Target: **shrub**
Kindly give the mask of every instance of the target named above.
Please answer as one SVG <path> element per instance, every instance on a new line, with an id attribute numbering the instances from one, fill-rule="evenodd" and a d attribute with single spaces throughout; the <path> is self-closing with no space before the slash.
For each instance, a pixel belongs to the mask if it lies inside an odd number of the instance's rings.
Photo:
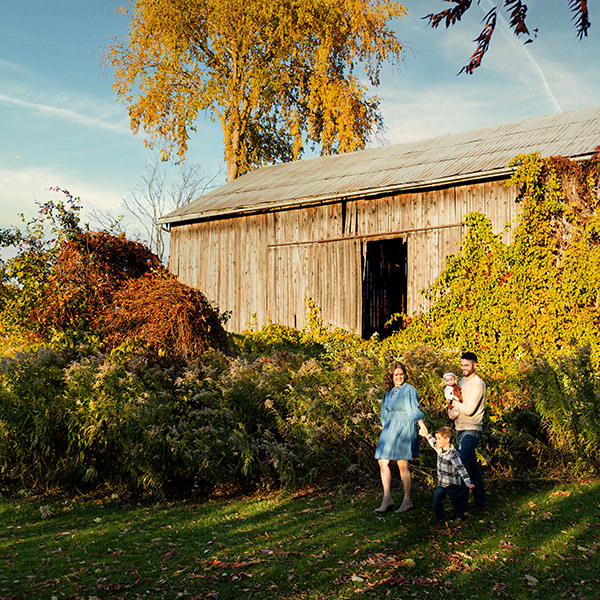
<path id="1" fill-rule="evenodd" d="M 58 253 L 40 287 L 37 306 L 30 315 L 40 334 L 47 338 L 47 332 L 53 330 L 78 332 L 94 330 L 101 315 L 112 312 L 115 300 L 122 288 L 146 274 L 153 272 L 164 272 L 159 260 L 147 247 L 140 243 L 128 240 L 122 235 L 113 235 L 105 231 L 94 232 L 81 231 L 60 245 Z"/>
<path id="2" fill-rule="evenodd" d="M 106 355 L 95 352 L 73 360 L 47 348 L 2 360 L 0 379 L 0 476 L 6 483 L 33 488 L 61 487 L 65 489 L 116 486 L 162 495 L 205 493 L 215 488 L 301 485 L 305 483 L 377 481 L 377 465 L 372 455 L 379 435 L 379 415 L 384 359 L 371 353 L 372 345 L 365 343 L 364 352 L 335 359 L 324 351 L 319 357 L 279 350 L 264 356 L 233 356 L 209 350 L 200 361 L 162 366 L 138 353 L 134 344 L 127 344 Z M 597 393 L 589 348 L 573 348 L 571 354 L 551 363 L 542 359 L 525 363 L 498 377 L 481 370 L 488 387 L 488 418 L 480 451 L 490 478 L 569 477 L 593 471 L 598 465 L 593 449 L 598 439 Z M 407 366 L 411 383 L 417 388 L 429 428 L 448 424 L 440 377 L 447 369 L 458 370 L 458 360 L 425 347 L 405 349 L 399 357 Z M 435 454 L 424 451 L 417 471 L 429 478 L 435 474 Z"/>
<path id="3" fill-rule="evenodd" d="M 30 486 L 42 480 L 51 483 L 60 479 L 66 467 L 64 458 L 68 445 L 68 417 L 69 407 L 63 403 L 61 395 L 64 360 L 50 349 L 44 348 L 32 353 L 17 354 L 15 359 L 0 358 L 0 373 L 2 384 L 0 388 L 0 421 L 2 425 L 0 444 L 0 472 L 4 476 L 20 479 L 24 485 Z"/>
<path id="4" fill-rule="evenodd" d="M 3 267 L 0 291 L 0 317 L 8 334 L 20 331 L 34 333 L 40 342 L 60 343 L 64 348 L 86 343 L 98 346 L 100 338 L 106 342 L 105 349 L 110 350 L 128 341 L 138 340 L 146 345 L 147 351 L 176 360 L 184 360 L 199 356 L 209 347 L 226 349 L 227 341 L 219 316 L 200 291 L 189 288 L 168 275 L 157 257 L 145 245 L 105 231 L 92 232 L 80 225 L 78 200 L 65 190 L 56 189 L 66 195 L 67 203 L 46 203 L 40 207 L 40 216 L 25 225 L 25 232 L 0 230 L 0 244 L 16 246 L 19 252 Z"/>
<path id="5" fill-rule="evenodd" d="M 279 351 L 259 358 L 232 357 L 211 350 L 202 362 L 166 367 L 148 361 L 131 346 L 105 355 L 94 353 L 69 362 L 51 349 L 4 359 L 0 384 L 0 474 L 5 481 L 33 488 L 121 485 L 158 494 L 186 493 L 226 486 L 286 485 L 359 477 L 374 470 L 372 455 L 376 433 L 380 372 L 377 361 L 366 357 L 336 363 L 327 358 L 322 361 L 300 354 Z"/>
<path id="6" fill-rule="evenodd" d="M 547 434 L 553 451 L 554 467 L 578 475 L 597 469 L 600 465 L 596 450 L 600 441 L 600 399 L 596 376 L 592 367 L 590 344 L 572 348 L 571 352 L 550 360 L 540 356 L 522 367 L 523 373 L 523 383 L 531 397 L 542 425 Z"/>
<path id="7" fill-rule="evenodd" d="M 200 356 L 210 348 L 227 349 L 227 336 L 215 311 L 201 292 L 184 285 L 171 277 L 158 274 L 150 274 L 128 280 L 114 295 L 111 305 L 94 319 L 96 328 L 103 334 L 106 348 L 114 348 L 131 339 L 137 339 L 144 343 L 151 351 L 172 360 L 184 361 Z"/>

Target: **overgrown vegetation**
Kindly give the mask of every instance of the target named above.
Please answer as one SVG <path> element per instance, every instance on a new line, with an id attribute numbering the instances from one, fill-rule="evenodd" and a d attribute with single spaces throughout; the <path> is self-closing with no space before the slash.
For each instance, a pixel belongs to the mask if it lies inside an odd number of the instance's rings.
<path id="1" fill-rule="evenodd" d="M 600 440 L 598 299 L 600 295 L 599 157 L 574 163 L 560 159 L 542 160 L 535 155 L 517 158 L 519 167 L 512 181 L 522 187 L 522 212 L 511 243 L 505 245 L 482 214 L 467 216 L 469 228 L 460 253 L 448 258 L 445 271 L 426 293 L 433 301 L 430 312 L 416 316 L 405 330 L 383 341 L 367 340 L 327 326 L 309 300 L 307 327 L 301 331 L 272 323 L 226 339 L 217 314 L 200 294 L 170 279 L 142 246 L 80 228 L 75 207 L 49 206 L 55 227 L 54 243 L 41 236 L 37 221 L 27 235 L 3 232 L 4 239 L 23 243 L 20 254 L 4 267 L 1 316 L 7 343 L 14 348 L 27 332 L 27 346 L 0 361 L 0 478 L 7 489 L 118 489 L 166 496 L 209 493 L 216 490 L 296 487 L 333 481 L 339 485 L 377 480 L 373 452 L 379 432 L 378 413 L 384 367 L 392 358 L 403 357 L 431 428 L 448 423 L 439 377 L 448 369 L 457 370 L 460 350 L 476 349 L 488 388 L 486 435 L 480 448 L 488 480 L 500 484 L 510 480 L 567 480 L 598 473 L 597 449 Z M 426 451 L 415 467 L 417 481 L 431 482 L 435 473 L 434 455 Z"/>
<path id="2" fill-rule="evenodd" d="M 138 346 L 156 354 L 168 355 L 169 360 L 186 360 L 210 348 L 226 349 L 226 336 L 217 314 L 200 291 L 184 287 L 168 274 L 157 257 L 145 245 L 105 231 L 93 232 L 80 224 L 80 202 L 67 191 L 55 188 L 64 194 L 66 201 L 50 202 L 40 205 L 39 216 L 26 223 L 23 231 L 16 229 L 0 231 L 0 245 L 16 247 L 18 253 L 4 264 L 0 273 L 0 310 L 2 329 L 9 334 L 19 334 L 32 340 L 61 347 L 90 344 L 101 350 L 110 350 L 123 343 L 139 342 Z"/>
<path id="3" fill-rule="evenodd" d="M 5 479 L 25 488 L 106 485 L 163 493 L 206 493 L 216 486 L 289 485 L 351 473 L 369 472 L 379 391 L 377 361 L 351 357 L 339 365 L 289 352 L 276 351 L 259 357 L 234 357 L 215 351 L 203 356 L 203 360 L 186 366 L 162 366 L 119 348 L 110 355 L 88 355 L 73 361 L 47 348 L 1 360 L 0 416 L 3 430 L 0 440 L 0 469 Z"/>
<path id="4" fill-rule="evenodd" d="M 244 489 L 260 487 L 294 487 L 317 483 L 354 484 L 377 480 L 372 452 L 378 436 L 378 416 L 382 374 L 387 358 L 382 344 L 364 342 L 341 331 L 316 333 L 271 326 L 240 336 L 232 354 L 209 350 L 200 360 L 183 365 L 160 365 L 124 345 L 107 354 L 89 353 L 75 360 L 48 348 L 2 360 L 0 469 L 6 485 L 31 489 L 124 488 L 163 495 L 207 494 L 216 489 Z M 484 374 L 489 386 L 488 418 L 482 453 L 488 479 L 501 482 L 515 478 L 564 480 L 595 472 L 598 465 L 593 448 L 598 439 L 597 400 L 588 347 L 574 348 L 571 356 L 553 364 L 542 360 L 524 367 L 521 378 L 511 381 Z M 440 383 L 441 373 L 456 366 L 456 360 L 421 346 L 403 353 L 430 427 L 448 423 Z M 420 479 L 432 482 L 435 472 L 434 455 L 425 452 L 416 467 Z M 298 349 L 302 337 L 307 338 L 306 353 Z M 284 350 L 290 340 L 296 349 Z M 259 354 L 248 349 L 254 346 L 261 348 Z"/>
<path id="5" fill-rule="evenodd" d="M 414 318 L 407 330 L 399 334 L 396 341 L 399 347 L 422 343 L 435 348 L 475 348 L 488 371 L 501 374 L 511 370 L 521 361 L 532 361 L 540 354 L 550 360 L 570 352 L 571 346 L 590 344 L 595 370 L 600 364 L 600 217 L 597 210 L 600 199 L 600 153 L 591 160 L 571 161 L 561 158 L 542 159 L 536 154 L 516 157 L 511 164 L 518 167 L 510 182 L 521 188 L 521 211 L 511 244 L 502 243 L 500 234 L 493 234 L 489 220 L 482 213 L 472 213 L 465 218 L 468 229 L 459 254 L 447 256 L 445 270 L 425 294 L 432 302 L 431 310 Z"/>

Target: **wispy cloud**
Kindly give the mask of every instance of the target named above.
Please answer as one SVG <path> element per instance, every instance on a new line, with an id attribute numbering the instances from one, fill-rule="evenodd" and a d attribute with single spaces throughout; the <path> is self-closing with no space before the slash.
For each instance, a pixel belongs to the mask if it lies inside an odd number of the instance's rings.
<path id="1" fill-rule="evenodd" d="M 0 103 L 15 106 L 44 116 L 48 116 L 98 129 L 131 135 L 131 131 L 128 126 L 121 122 L 116 122 L 105 119 L 99 118 L 93 115 L 79 112 L 69 108 L 38 102 L 34 102 L 21 97 L 0 93 Z"/>
<path id="2" fill-rule="evenodd" d="M 577 60 L 578 52 L 594 50 L 596 42 L 583 47 L 575 46 L 565 55 L 564 45 L 557 45 L 553 30 L 530 46 L 523 46 L 522 41 L 515 38 L 505 19 L 499 21 L 497 35 L 481 67 L 472 75 L 455 75 L 473 51 L 472 31 L 479 32 L 480 24 L 477 13 L 471 13 L 469 22 L 447 29 L 432 30 L 422 21 L 407 20 L 403 35 L 412 41 L 416 50 L 411 52 L 402 74 L 392 74 L 384 79 L 378 94 L 382 99 L 381 108 L 387 130 L 384 136 L 389 143 L 398 143 L 507 122 L 592 105 L 598 103 L 600 83 L 597 77 L 588 75 L 589 69 L 585 60 Z"/>
<path id="3" fill-rule="evenodd" d="M 20 224 L 19 213 L 23 213 L 27 219 L 34 215 L 37 211 L 36 201 L 42 202 L 59 199 L 57 193 L 48 189 L 56 186 L 67 189 L 75 195 L 81 198 L 84 214 L 86 209 L 100 211 L 119 210 L 122 196 L 126 193 L 127 189 L 106 183 L 91 182 L 66 171 L 49 168 L 0 169 L 0 181 L 2 189 L 2 202 L 0 202 L 0 227 L 6 227 Z"/>
<path id="4" fill-rule="evenodd" d="M 503 117 L 499 115 L 491 122 L 489 109 L 477 95 L 469 93 L 468 89 L 459 85 L 433 84 L 426 89 L 399 92 L 395 94 L 386 93 L 386 101 L 381 105 L 387 130 L 385 137 L 391 144 L 420 140 L 448 133 L 462 131 L 481 126 L 492 125 L 503 121 Z M 442 97 L 444 100 L 443 105 L 439 102 Z"/>
<path id="5" fill-rule="evenodd" d="M 17 63 L 5 60 L 0 57 L 0 69 L 2 69 L 14 72 L 21 73 L 25 70 L 23 66 Z"/>

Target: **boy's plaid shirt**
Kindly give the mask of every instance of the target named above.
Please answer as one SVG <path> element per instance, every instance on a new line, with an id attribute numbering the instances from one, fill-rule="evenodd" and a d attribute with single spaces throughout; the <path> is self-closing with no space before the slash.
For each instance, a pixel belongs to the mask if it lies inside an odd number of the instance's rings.
<path id="1" fill-rule="evenodd" d="M 466 483 L 471 483 L 468 473 L 461 460 L 458 451 L 451 445 L 449 449 L 445 451 L 437 447 L 435 436 L 428 435 L 426 439 L 438 455 L 437 462 L 437 466 L 438 486 L 445 487 L 452 485 L 461 485 L 461 479 Z"/>

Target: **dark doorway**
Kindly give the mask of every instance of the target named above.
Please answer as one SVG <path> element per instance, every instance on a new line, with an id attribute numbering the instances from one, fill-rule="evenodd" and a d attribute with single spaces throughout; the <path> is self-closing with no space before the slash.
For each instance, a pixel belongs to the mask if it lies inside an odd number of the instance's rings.
<path id="1" fill-rule="evenodd" d="M 363 255 L 362 314 L 362 334 L 364 338 L 370 338 L 376 331 L 382 339 L 402 327 L 402 322 L 398 321 L 386 326 L 387 322 L 393 314 L 406 312 L 407 281 L 407 243 L 401 238 L 385 240 L 366 242 L 366 251 Z"/>

